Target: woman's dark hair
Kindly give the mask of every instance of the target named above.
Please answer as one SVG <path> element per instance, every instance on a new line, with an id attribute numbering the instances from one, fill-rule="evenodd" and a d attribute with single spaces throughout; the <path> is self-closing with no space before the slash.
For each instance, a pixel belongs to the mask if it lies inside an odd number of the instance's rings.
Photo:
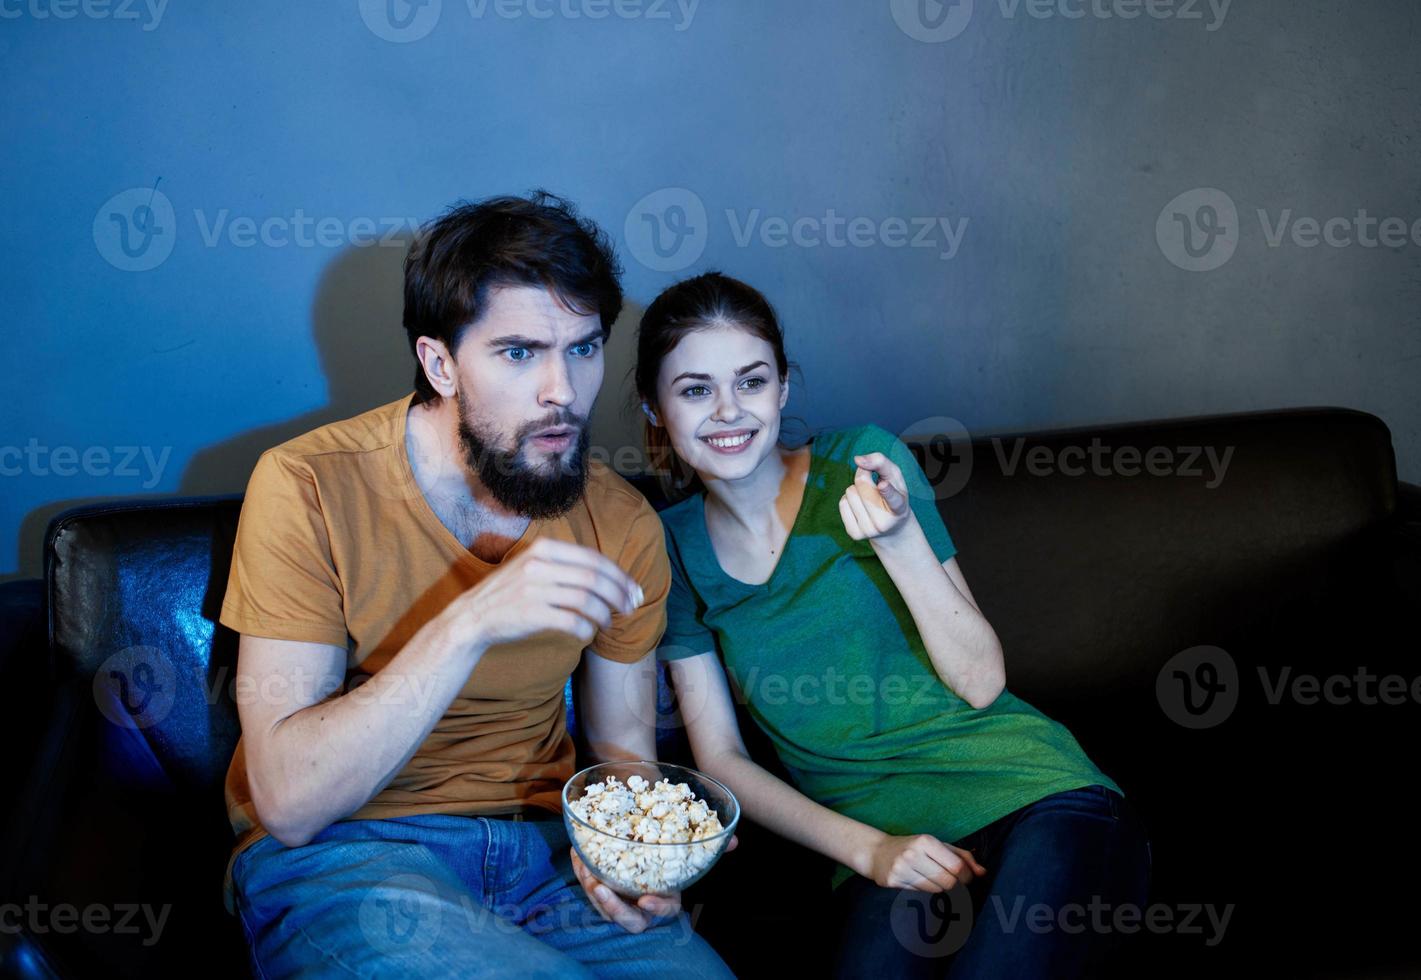
<path id="1" fill-rule="evenodd" d="M 580 217 L 573 203 L 540 189 L 526 197 L 500 196 L 473 203 L 460 201 L 419 231 L 404 263 L 404 325 L 413 354 L 420 335 L 438 339 L 453 353 L 467 327 L 476 322 L 484 312 L 490 286 L 524 285 L 547 288 L 565 308 L 580 314 L 599 313 L 605 342 L 622 307 L 621 270 L 609 237 L 591 221 Z M 439 399 L 417 359 L 414 386 L 420 403 Z"/>
<path id="2" fill-rule="evenodd" d="M 661 293 L 644 312 L 639 325 L 635 371 L 635 397 L 661 413 L 656 398 L 656 382 L 663 361 L 685 336 L 700 329 L 723 325 L 737 326 L 766 341 L 773 349 L 778 377 L 783 385 L 791 365 L 786 356 L 783 333 L 777 314 L 763 294 L 746 283 L 713 270 L 675 284 Z M 695 472 L 676 456 L 664 427 L 655 426 L 642 414 L 643 436 L 650 471 L 656 476 L 666 497 L 672 501 L 700 492 L 704 488 Z"/>

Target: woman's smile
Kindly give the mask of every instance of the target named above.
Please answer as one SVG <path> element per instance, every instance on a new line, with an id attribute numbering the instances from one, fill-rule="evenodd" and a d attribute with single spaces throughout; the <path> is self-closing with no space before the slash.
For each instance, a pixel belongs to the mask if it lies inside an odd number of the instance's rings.
<path id="1" fill-rule="evenodd" d="M 735 454 L 745 451 L 759 430 L 743 429 L 739 429 L 700 437 L 700 439 L 718 453 L 729 455 Z"/>

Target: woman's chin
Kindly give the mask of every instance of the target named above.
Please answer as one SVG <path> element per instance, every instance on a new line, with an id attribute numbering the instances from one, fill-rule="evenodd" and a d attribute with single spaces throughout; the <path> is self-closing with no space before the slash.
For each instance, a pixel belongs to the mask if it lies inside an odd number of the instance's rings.
<path id="1" fill-rule="evenodd" d="M 744 478 L 755 471 L 764 455 L 755 448 L 748 448 L 744 451 L 732 454 L 719 452 L 712 448 L 707 447 L 702 449 L 697 458 L 693 462 L 693 466 L 703 482 L 710 480 L 735 480 Z"/>

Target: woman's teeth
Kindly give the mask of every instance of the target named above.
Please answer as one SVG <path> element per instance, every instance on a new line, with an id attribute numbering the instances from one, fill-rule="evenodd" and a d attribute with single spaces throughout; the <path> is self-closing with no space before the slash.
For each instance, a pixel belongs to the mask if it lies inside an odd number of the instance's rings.
<path id="1" fill-rule="evenodd" d="M 754 434 L 753 432 L 733 437 L 725 438 L 706 437 L 704 440 L 719 448 L 733 448 L 748 442 Z"/>

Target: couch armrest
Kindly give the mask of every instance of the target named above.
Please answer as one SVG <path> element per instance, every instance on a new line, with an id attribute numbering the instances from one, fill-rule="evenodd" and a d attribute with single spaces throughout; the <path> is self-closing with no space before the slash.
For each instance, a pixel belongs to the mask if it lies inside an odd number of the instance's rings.
<path id="1" fill-rule="evenodd" d="M 0 717 L 0 744 L 5 747 L 4 761 L 0 765 L 0 778 L 10 790 L 0 808 L 0 823 L 8 818 L 18 796 L 18 790 L 28 776 L 48 720 L 53 691 L 47 644 L 46 611 L 43 580 L 23 579 L 0 584 L 0 690 L 22 693 L 9 699 L 6 710 Z"/>
<path id="2" fill-rule="evenodd" d="M 45 624 L 44 582 L 40 579 L 20 579 L 0 584 L 0 677 L 41 675 L 45 668 L 44 646 Z"/>
<path id="3" fill-rule="evenodd" d="M 1414 609 L 1421 605 L 1421 486 L 1405 483 L 1398 483 L 1398 512 L 1382 528 L 1384 554 L 1392 569 L 1396 587 L 1401 595 Z"/>

